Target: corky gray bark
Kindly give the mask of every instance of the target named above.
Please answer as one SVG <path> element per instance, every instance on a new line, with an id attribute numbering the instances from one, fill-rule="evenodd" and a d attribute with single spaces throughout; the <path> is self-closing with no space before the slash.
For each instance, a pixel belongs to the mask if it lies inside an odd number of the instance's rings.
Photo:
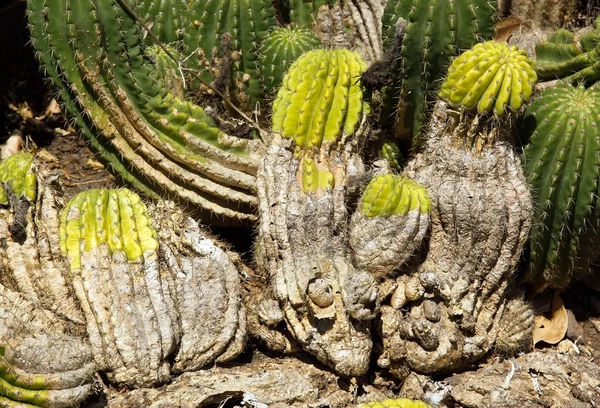
<path id="1" fill-rule="evenodd" d="M 501 321 L 510 301 L 507 297 L 513 272 L 530 229 L 532 205 L 530 195 L 521 168 L 519 158 L 510 146 L 501 140 L 500 125 L 482 123 L 474 116 L 465 121 L 465 113 L 451 113 L 443 102 L 437 102 L 424 151 L 409 162 L 404 175 L 425 186 L 431 198 L 431 235 L 429 249 L 424 263 L 413 273 L 401 277 L 389 305 L 382 307 L 381 318 L 384 351 L 378 363 L 400 377 L 406 375 L 406 368 L 424 373 L 440 373 L 458 370 L 482 358 L 506 330 L 501 330 Z M 532 330 L 532 319 L 526 319 L 521 338 L 513 338 L 504 344 L 521 344 Z"/>

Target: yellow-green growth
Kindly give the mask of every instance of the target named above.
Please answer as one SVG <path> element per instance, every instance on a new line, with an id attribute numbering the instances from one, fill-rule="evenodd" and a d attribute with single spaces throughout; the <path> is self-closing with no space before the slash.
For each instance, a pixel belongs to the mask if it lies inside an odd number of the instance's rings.
<path id="1" fill-rule="evenodd" d="M 260 68 L 265 94 L 270 94 L 275 92 L 281 84 L 283 77 L 289 68 L 297 58 L 305 52 L 318 48 L 321 44 L 320 40 L 311 30 L 304 28 L 294 27 L 282 27 L 270 32 L 265 38 L 261 47 L 258 52 L 259 54 Z"/>
<path id="2" fill-rule="evenodd" d="M 537 75 L 533 69 L 533 61 L 528 58 L 526 51 L 520 50 L 515 46 L 510 47 L 504 42 L 487 41 L 476 45 L 456 58 L 450 66 L 447 79 L 442 85 L 439 97 L 445 100 L 452 106 L 461 106 L 472 109 L 476 106 L 479 113 L 494 111 L 498 115 L 505 114 L 507 106 L 514 110 L 520 109 L 523 104 L 532 94 Z"/>
<path id="3" fill-rule="evenodd" d="M 5 186 L 6 184 L 17 198 L 24 198 L 30 201 L 34 201 L 36 197 L 37 186 L 35 174 L 32 169 L 33 163 L 33 155 L 28 153 L 22 153 L 10 157 L 0 162 L 0 205 L 9 205 L 9 198 Z"/>
<path id="4" fill-rule="evenodd" d="M 315 160 L 308 157 L 305 157 L 302 161 L 302 190 L 305 192 L 315 192 L 319 189 L 324 190 L 333 188 L 334 182 L 333 174 L 327 170 L 319 169 Z"/>
<path id="5" fill-rule="evenodd" d="M 400 215 L 404 215 L 413 210 L 419 210 L 420 213 L 427 213 L 430 209 L 430 199 L 425 188 L 413 181 L 403 177 L 390 174 L 379 175 L 370 181 L 363 195 L 362 200 L 361 211 L 365 216 L 370 217 Z"/>
<path id="6" fill-rule="evenodd" d="M 68 259 L 73 270 L 80 269 L 81 253 L 93 250 L 102 245 L 107 245 L 111 253 L 118 251 L 124 251 L 129 261 L 139 260 L 146 251 L 156 250 L 158 246 L 156 231 L 152 226 L 145 206 L 138 195 L 126 189 L 94 190 L 80 193 L 68 203 L 62 213 L 59 234 L 61 251 Z"/>
<path id="7" fill-rule="evenodd" d="M 322 49 L 310 51 L 302 55 L 292 66 L 284 78 L 273 107 L 272 130 L 279 133 L 284 137 L 294 139 L 298 148 L 308 150 L 336 142 L 343 136 L 353 135 L 364 114 L 368 113 L 369 105 L 362 100 L 363 92 L 359 78 L 366 68 L 366 64 L 358 54 L 345 49 L 327 50 Z"/>
<path id="8" fill-rule="evenodd" d="M 525 171 L 531 185 L 535 203 L 539 206 L 534 213 L 534 223 L 530 237 L 531 259 L 530 266 L 526 279 L 539 289 L 549 284 L 556 287 L 565 287 L 573 277 L 586 277 L 597 252 L 600 212 L 598 197 L 600 193 L 600 140 L 599 136 L 600 114 L 600 89 L 596 87 L 586 89 L 581 85 L 577 87 L 564 83 L 546 90 L 527 108 L 521 133 L 522 139 L 530 141 L 525 150 Z"/>
<path id="9" fill-rule="evenodd" d="M 176 98 L 184 98 L 185 88 L 183 73 L 177 61 L 181 61 L 182 59 L 181 53 L 174 47 L 169 45 L 164 46 L 164 49 L 157 45 L 146 47 L 146 52 L 147 54 L 153 62 L 156 69 L 156 74 L 157 80 L 161 82 Z M 176 60 L 170 57 L 173 56 Z"/>
<path id="10" fill-rule="evenodd" d="M 372 402 L 361 404 L 359 408 L 432 408 L 431 405 L 425 403 L 421 401 L 412 400 L 403 398 L 399 399 L 388 399 L 381 401 Z"/>
<path id="11" fill-rule="evenodd" d="M 396 172 L 399 172 L 403 164 L 403 157 L 398 146 L 394 143 L 388 142 L 384 142 L 381 147 L 379 153 L 379 158 L 384 160 L 387 162 L 390 169 Z"/>

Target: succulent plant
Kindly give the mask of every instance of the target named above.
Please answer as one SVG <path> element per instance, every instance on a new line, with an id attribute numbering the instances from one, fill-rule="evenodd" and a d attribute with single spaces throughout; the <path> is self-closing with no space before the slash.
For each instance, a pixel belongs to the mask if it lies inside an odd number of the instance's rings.
<path id="1" fill-rule="evenodd" d="M 600 113 L 600 91 L 596 86 L 586 89 L 581 85 L 560 84 L 541 93 L 526 111 L 524 128 L 521 137 L 529 143 L 525 149 L 526 171 L 538 207 L 535 213 L 535 223 L 530 239 L 531 262 L 526 279 L 539 289 L 547 285 L 562 287 L 567 285 L 573 277 L 583 277 L 589 273 L 589 264 L 597 252 L 598 214 L 599 207 L 597 201 L 599 180 L 598 175 L 600 145 L 598 141 L 597 123 Z"/>
<path id="2" fill-rule="evenodd" d="M 535 68 L 540 78 L 544 80 L 561 79 L 573 83 L 583 82 L 590 86 L 600 78 L 600 19 L 596 18 L 592 30 L 576 35 L 566 30 L 559 30 L 552 34 L 547 40 L 536 46 L 536 63 Z"/>
<path id="3" fill-rule="evenodd" d="M 496 115 L 503 115 L 507 106 L 514 111 L 521 108 L 524 101 L 531 97 L 537 76 L 532 67 L 533 63 L 527 56 L 526 52 L 514 46 L 509 47 L 505 42 L 489 41 L 477 44 L 472 48 L 454 59 L 448 71 L 448 77 L 440 89 L 439 97 L 447 102 L 451 107 L 460 106 L 468 108 L 477 107 L 478 113 L 493 111 Z"/>
<path id="4" fill-rule="evenodd" d="M 376 179 L 366 192 L 356 218 L 350 220 L 346 206 L 358 198 L 360 184 L 365 172 L 360 153 L 369 132 L 365 119 L 369 109 L 363 98 L 363 91 L 359 79 L 366 66 L 357 54 L 343 50 L 311 50 L 297 60 L 286 75 L 273 108 L 273 137 L 258 174 L 260 221 L 255 257 L 259 272 L 272 283 L 263 299 L 259 320 L 273 329 L 282 319 L 292 337 L 307 351 L 342 375 L 355 376 L 364 374 L 368 367 L 372 346 L 370 326 L 377 313 L 380 301 L 376 278 L 369 270 L 375 270 L 381 276 L 390 275 L 396 268 L 392 261 L 405 259 L 415 249 L 420 231 L 426 228 L 427 195 L 417 186 L 393 176 Z M 390 206 L 379 210 L 378 187 L 386 191 L 396 185 L 404 187 L 398 197 L 410 200 L 406 209 L 390 195 Z M 346 242 L 354 235 L 358 240 L 368 241 L 367 248 L 349 247 Z M 377 227 L 382 230 L 407 231 L 406 236 L 384 233 L 380 239 L 375 237 Z M 264 330 L 256 333 L 268 345 L 276 336 L 267 336 Z M 372 233 L 367 237 L 359 237 L 359 229 L 364 227 Z M 381 245 L 390 244 L 389 251 L 382 251 Z"/>
<path id="5" fill-rule="evenodd" d="M 170 375 L 198 369 L 213 362 L 225 362 L 237 356 L 244 348 L 246 336 L 245 308 L 241 303 L 241 290 L 236 261 L 191 219 L 187 217 L 170 202 L 161 201 L 146 207 L 137 195 L 128 190 L 92 190 L 81 193 L 71 200 L 59 215 L 60 200 L 56 198 L 51 183 L 57 183 L 58 176 L 41 165 L 34 163 L 37 174 L 37 199 L 26 209 L 23 241 L 15 240 L 8 227 L 19 209 L 12 201 L 10 207 L 0 209 L 0 238 L 5 243 L 0 249 L 0 258 L 7 260 L 0 265 L 0 314 L 4 318 L 0 330 L 0 345 L 23 356 L 16 359 L 7 355 L 12 366 L 43 381 L 55 381 L 49 389 L 66 390 L 53 396 L 65 398 L 64 406 L 72 406 L 91 392 L 93 373 L 101 370 L 111 383 L 129 387 L 151 386 L 166 382 Z M 207 291 L 211 296 L 196 296 Z M 39 350 L 53 351 L 49 356 Z"/>
<path id="6" fill-rule="evenodd" d="M 400 399 L 389 399 L 361 404 L 359 408 L 430 408 L 432 407 L 424 402 L 402 398 Z"/>
<path id="7" fill-rule="evenodd" d="M 257 166 L 256 152 L 262 145 L 256 140 L 241 139 L 223 133 L 201 107 L 174 97 L 159 79 L 154 65 L 150 62 L 141 38 L 142 33 L 136 21 L 117 0 L 96 0 L 88 2 L 61 0 L 50 4 L 42 0 L 28 1 L 30 28 L 32 39 L 44 68 L 59 90 L 59 96 L 79 129 L 83 132 L 93 148 L 116 174 L 132 186 L 150 197 L 161 195 L 173 198 L 213 223 L 247 223 L 255 219 L 255 174 Z"/>
<path id="8" fill-rule="evenodd" d="M 0 205 L 8 205 L 10 202 L 10 196 L 14 195 L 16 199 L 25 199 L 31 202 L 35 200 L 36 196 L 36 178 L 32 168 L 33 164 L 33 154 L 18 154 L 10 157 L 0 162 Z"/>
<path id="9" fill-rule="evenodd" d="M 531 198 L 518 155 L 505 140 L 508 120 L 477 113 L 467 109 L 453 110 L 443 101 L 439 101 L 432 115 L 424 150 L 410 161 L 402 174 L 423 186 L 431 199 L 431 232 L 428 251 L 423 262 L 417 269 L 399 277 L 389 305 L 381 306 L 383 351 L 377 362 L 399 377 L 405 376 L 407 369 L 425 373 L 453 372 L 485 356 L 498 339 L 502 313 L 508 306 L 513 274 L 529 232 L 532 214 Z M 510 342 L 524 344 L 533 326 L 529 326 Z M 501 62 L 508 66 L 520 60 L 519 53 Z"/>
<path id="10" fill-rule="evenodd" d="M 420 132 L 427 119 L 437 92 L 452 58 L 482 40 L 490 39 L 493 34 L 496 1 L 480 0 L 457 1 L 447 0 L 415 0 L 411 1 L 391 0 L 387 2 L 383 18 L 383 43 L 385 48 L 390 49 L 393 43 L 399 19 L 405 19 L 404 37 L 399 57 L 391 67 L 393 84 L 384 91 L 385 104 L 382 111 L 382 123 L 389 126 L 392 119 L 396 136 L 416 151 L 420 144 Z"/>
<path id="11" fill-rule="evenodd" d="M 279 88 L 284 75 L 292 64 L 301 55 L 306 52 L 319 47 L 321 44 L 319 38 L 314 35 L 311 30 L 291 26 L 278 28 L 268 33 L 264 39 L 258 52 L 260 64 L 260 68 L 264 89 L 264 93 L 268 95 L 276 92 Z"/>
<path id="12" fill-rule="evenodd" d="M 573 22 L 579 12 L 580 3 L 576 0 L 542 0 L 538 1 L 526 0 L 512 0 L 510 1 L 501 1 L 504 9 L 502 17 L 511 16 L 518 18 L 524 21 L 529 21 L 543 27 L 561 27 Z"/>

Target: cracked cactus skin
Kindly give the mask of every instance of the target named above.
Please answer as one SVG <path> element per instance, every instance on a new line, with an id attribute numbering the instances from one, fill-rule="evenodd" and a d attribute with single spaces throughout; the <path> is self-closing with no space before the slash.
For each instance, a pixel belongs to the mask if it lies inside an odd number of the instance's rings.
<path id="1" fill-rule="evenodd" d="M 576 84 L 583 82 L 587 85 L 593 85 L 600 77 L 600 17 L 594 21 L 594 27 L 580 35 L 576 35 L 566 30 L 559 30 L 554 33 L 545 41 L 536 46 L 536 60 L 535 69 L 541 79 L 546 80 L 559 79 Z"/>
<path id="2" fill-rule="evenodd" d="M 282 27 L 276 29 L 268 34 L 265 38 L 259 51 L 259 58 L 261 65 L 261 74 L 263 79 L 265 94 L 272 94 L 276 92 L 281 85 L 284 76 L 288 69 L 296 60 L 302 54 L 316 48 L 320 47 L 321 43 L 319 39 L 308 29 L 293 27 Z"/>
<path id="3" fill-rule="evenodd" d="M 507 296 L 512 289 L 513 275 L 531 226 L 532 212 L 531 197 L 518 154 L 504 140 L 508 127 L 493 117 L 485 118 L 471 112 L 453 112 L 443 101 L 439 101 L 434 111 L 424 150 L 408 163 L 403 174 L 423 186 L 431 199 L 431 232 L 427 254 L 421 265 L 409 274 L 399 276 L 389 304 L 381 308 L 383 351 L 377 363 L 399 377 L 405 376 L 407 369 L 427 374 L 452 372 L 460 370 L 482 358 L 489 352 L 498 339 L 504 312 L 510 304 Z"/>
<path id="4" fill-rule="evenodd" d="M 493 112 L 497 115 L 505 115 L 507 106 L 514 111 L 520 109 L 525 101 L 531 97 L 537 76 L 532 67 L 533 61 L 528 58 L 526 52 L 514 46 L 509 47 L 505 42 L 488 41 L 484 43 L 477 44 L 471 49 L 458 56 L 452 63 L 448 71 L 448 77 L 440 89 L 439 97 L 448 102 L 452 107 L 461 106 L 467 108 L 477 107 L 478 113 Z"/>
<path id="5" fill-rule="evenodd" d="M 391 67 L 392 71 L 393 84 L 384 91 L 384 105 L 381 118 L 382 124 L 394 128 L 394 133 L 402 142 L 416 150 L 420 147 L 422 140 L 421 130 L 428 117 L 428 113 L 432 110 L 436 94 L 453 57 L 475 45 L 479 41 L 491 39 L 494 32 L 496 1 L 482 0 L 455 1 L 451 0 L 388 0 L 383 16 L 383 43 L 385 49 L 391 49 L 397 29 L 397 24 L 400 18 L 406 21 L 402 43 L 401 55 Z M 394 123 L 390 123 L 390 118 L 395 118 Z"/>
<path id="6" fill-rule="evenodd" d="M 525 149 L 526 173 L 532 186 L 537 207 L 534 226 L 530 239 L 531 253 L 530 268 L 525 278 L 539 291 L 547 285 L 563 288 L 574 278 L 584 278 L 589 275 L 589 265 L 594 259 L 598 229 L 599 206 L 597 202 L 599 180 L 598 175 L 600 146 L 598 140 L 598 125 L 600 117 L 600 91 L 597 87 L 587 88 L 560 83 L 556 88 L 546 90 L 530 105 L 525 116 L 525 124 L 521 137 L 529 142 Z"/>
<path id="7" fill-rule="evenodd" d="M 217 224 L 248 224 L 255 220 L 255 176 L 261 144 L 258 140 L 240 139 L 223 133 L 201 107 L 173 96 L 162 81 L 146 50 L 141 27 L 117 0 L 96 0 L 85 2 L 69 0 L 32 0 L 27 3 L 31 37 L 39 59 L 47 74 L 52 80 L 69 115 L 107 167 L 129 185 L 151 198 L 164 197 L 175 199 L 205 220 Z"/>
<path id="8" fill-rule="evenodd" d="M 425 189 L 413 181 L 399 176 L 388 174 L 375 177 L 365 189 L 357 210 L 352 216 L 349 242 L 354 254 L 355 265 L 377 277 L 385 277 L 395 270 L 402 266 L 420 244 L 427 232 L 429 225 L 430 199 Z"/>
<path id="9" fill-rule="evenodd" d="M 23 198 L 31 202 L 35 201 L 37 184 L 35 174 L 32 169 L 33 163 L 33 154 L 21 153 L 10 157 L 0 162 L 0 205 L 9 205 L 9 195 L 14 194 L 17 199 Z M 10 190 L 9 194 L 5 186 Z"/>
<path id="10" fill-rule="evenodd" d="M 271 286 L 265 286 L 257 318 L 272 331 L 257 330 L 253 334 L 275 349 L 290 349 L 283 336 L 269 335 L 280 321 L 284 321 L 291 337 L 303 348 L 342 376 L 360 376 L 367 372 L 372 349 L 371 322 L 378 313 L 380 300 L 376 276 L 354 264 L 352 251 L 347 245 L 352 226 L 347 207 L 358 199 L 365 170 L 361 157 L 362 147 L 370 132 L 366 122 L 367 106 L 363 101 L 359 78 L 365 66 L 357 55 L 345 50 L 321 50 L 308 52 L 294 64 L 286 76 L 274 107 L 272 141 L 259 170 L 258 185 L 260 205 L 260 223 L 255 255 L 258 271 Z M 391 245 L 401 246 L 393 238 Z M 391 212 L 403 212 L 397 208 Z"/>
<path id="11" fill-rule="evenodd" d="M 420 401 L 402 398 L 400 399 L 389 399 L 361 404 L 358 408 L 432 408 L 430 405 Z"/>

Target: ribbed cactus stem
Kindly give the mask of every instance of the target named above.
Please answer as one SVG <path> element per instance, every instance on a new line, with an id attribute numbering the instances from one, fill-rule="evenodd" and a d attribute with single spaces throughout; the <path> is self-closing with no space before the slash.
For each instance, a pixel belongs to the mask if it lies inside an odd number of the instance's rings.
<path id="1" fill-rule="evenodd" d="M 303 53 L 319 47 L 321 43 L 318 37 L 313 34 L 310 30 L 302 28 L 292 27 L 282 27 L 270 32 L 265 38 L 259 51 L 260 69 L 264 85 L 265 94 L 271 94 L 280 86 L 284 75 L 295 60 Z"/>
<path id="2" fill-rule="evenodd" d="M 479 41 L 491 38 L 493 34 L 496 1 L 480 0 L 457 1 L 447 0 L 414 0 L 410 1 L 390 0 L 386 6 L 383 19 L 384 47 L 391 48 L 396 31 L 398 19 L 403 18 L 407 22 L 402 43 L 400 66 L 394 67 L 393 84 L 387 89 L 385 97 L 386 104 L 382 114 L 382 120 L 387 123 L 395 110 L 397 111 L 395 119 L 395 135 L 401 139 L 416 147 L 421 143 L 419 135 L 427 116 L 427 112 L 431 109 L 431 104 L 453 56 L 471 47 Z"/>
<path id="3" fill-rule="evenodd" d="M 461 106 L 467 108 L 477 107 L 478 113 L 493 112 L 497 115 L 504 115 L 507 107 L 514 111 L 520 109 L 524 102 L 532 95 L 533 89 L 537 76 L 532 67 L 533 63 L 527 56 L 526 52 L 514 46 L 509 47 L 506 43 L 489 41 L 477 45 L 462 54 L 453 61 L 448 71 L 448 77 L 442 86 L 439 94 L 440 98 L 446 100 L 452 106 Z"/>
<path id="4" fill-rule="evenodd" d="M 95 0 L 90 2 L 34 0 L 28 3 L 31 34 L 40 59 L 49 75 L 59 89 L 61 99 L 78 126 L 110 168 L 127 182 L 150 197 L 165 195 L 172 197 L 214 222 L 247 222 L 254 219 L 254 175 L 257 165 L 254 154 L 261 144 L 251 140 L 235 138 L 222 133 L 200 107 L 174 97 L 158 77 L 155 66 L 147 58 L 141 30 L 136 21 L 116 0 Z"/>
<path id="5" fill-rule="evenodd" d="M 539 289 L 548 286 L 565 287 L 573 277 L 585 277 L 588 273 L 589 264 L 594 258 L 598 230 L 597 226 L 600 207 L 597 202 L 600 170 L 598 130 L 600 90 L 595 87 L 586 90 L 583 86 L 562 85 L 546 90 L 527 109 L 525 123 L 529 125 L 525 129 L 524 139 L 529 138 L 529 144 L 525 150 L 527 175 L 532 186 L 535 200 L 539 207 L 535 213 L 535 222 L 530 239 L 531 247 L 531 265 L 526 279 Z"/>
<path id="6" fill-rule="evenodd" d="M 37 188 L 35 173 L 33 171 L 33 154 L 21 153 L 10 157 L 0 162 L 0 205 L 9 205 L 9 194 L 14 194 L 17 199 L 25 199 L 31 202 L 35 201 Z"/>

